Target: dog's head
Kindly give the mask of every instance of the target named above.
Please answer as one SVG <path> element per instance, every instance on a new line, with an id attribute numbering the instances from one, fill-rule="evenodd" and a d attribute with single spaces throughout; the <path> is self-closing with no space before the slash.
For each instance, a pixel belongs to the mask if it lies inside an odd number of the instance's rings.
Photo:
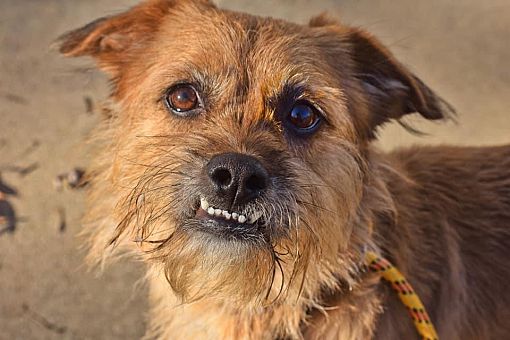
<path id="1" fill-rule="evenodd" d="M 119 110 L 104 124 L 107 143 L 93 173 L 91 220 L 113 220 L 114 229 L 102 224 L 94 230 L 94 253 L 101 247 L 135 241 L 155 265 L 161 265 L 174 291 L 188 301 L 206 296 L 214 296 L 239 302 L 256 304 L 301 296 L 310 297 L 322 286 L 335 288 L 340 278 L 349 279 L 364 244 L 369 241 L 369 230 L 360 221 L 360 207 L 371 174 L 367 148 L 379 125 L 416 111 L 428 120 L 444 118 L 441 100 L 374 38 L 361 30 L 344 26 L 322 16 L 303 25 L 220 10 L 207 1 L 173 0 L 155 0 L 145 2 L 122 14 L 97 20 L 61 37 L 61 52 L 68 56 L 93 56 L 101 69 L 112 75 L 114 100 Z"/>

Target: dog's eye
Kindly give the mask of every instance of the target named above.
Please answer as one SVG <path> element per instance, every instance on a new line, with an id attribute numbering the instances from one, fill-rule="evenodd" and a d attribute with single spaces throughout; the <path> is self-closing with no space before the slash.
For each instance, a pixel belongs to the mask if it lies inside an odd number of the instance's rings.
<path id="1" fill-rule="evenodd" d="M 196 90 L 192 85 L 186 84 L 182 84 L 171 88 L 167 91 L 165 98 L 165 103 L 168 108 L 174 113 L 180 116 L 189 116 L 197 112 L 195 111 L 201 108 L 202 106 L 200 98 Z"/>
<path id="2" fill-rule="evenodd" d="M 307 134 L 315 131 L 321 121 L 321 117 L 316 108 L 310 104 L 306 102 L 297 102 L 292 108 L 289 113 L 287 119 L 296 132 L 303 134 Z"/>

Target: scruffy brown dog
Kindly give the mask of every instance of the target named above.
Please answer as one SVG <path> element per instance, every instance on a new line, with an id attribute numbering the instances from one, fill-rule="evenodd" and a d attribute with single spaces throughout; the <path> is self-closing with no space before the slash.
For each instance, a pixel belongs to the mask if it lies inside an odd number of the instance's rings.
<path id="1" fill-rule="evenodd" d="M 382 155 L 371 144 L 380 125 L 416 111 L 427 119 L 444 119 L 452 110 L 369 34 L 319 15 L 306 26 L 218 9 L 208 1 L 158 0 L 144 2 L 123 14 L 100 19 L 61 37 L 61 51 L 68 56 L 91 56 L 113 77 L 112 115 L 102 123 L 98 133 L 102 148 L 92 168 L 87 228 L 90 238 L 90 259 L 99 262 L 119 252 L 138 253 L 148 265 L 151 306 L 147 337 L 194 339 L 411 339 L 419 337 L 404 307 L 378 275 L 365 270 L 364 253 L 369 250 L 387 257 L 406 275 L 425 304 L 442 339 L 508 339 L 510 335 L 510 261 L 510 146 L 485 148 L 435 147 L 412 148 Z"/>

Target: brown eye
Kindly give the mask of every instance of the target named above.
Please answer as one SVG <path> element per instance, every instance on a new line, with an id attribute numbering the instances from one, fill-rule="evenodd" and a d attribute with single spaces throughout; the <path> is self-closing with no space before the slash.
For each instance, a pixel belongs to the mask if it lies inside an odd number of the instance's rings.
<path id="1" fill-rule="evenodd" d="M 165 98 L 166 106 L 170 109 L 176 114 L 180 116 L 188 116 L 197 112 L 195 110 L 201 107 L 201 102 L 197 92 L 193 86 L 188 84 L 184 84 L 171 88 L 167 93 Z"/>
<path id="2" fill-rule="evenodd" d="M 319 124 L 321 118 L 317 111 L 314 107 L 309 104 L 305 102 L 297 102 L 292 108 L 288 115 L 288 121 L 296 132 L 300 134 L 307 134 L 315 131 Z"/>

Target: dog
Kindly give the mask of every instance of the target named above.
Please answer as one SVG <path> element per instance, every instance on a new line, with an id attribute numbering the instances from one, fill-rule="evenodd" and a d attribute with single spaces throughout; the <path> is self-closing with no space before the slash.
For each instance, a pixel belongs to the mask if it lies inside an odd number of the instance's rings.
<path id="1" fill-rule="evenodd" d="M 68 57 L 89 56 L 112 78 L 111 110 L 94 134 L 99 148 L 89 170 L 88 207 L 85 222 L 90 262 L 99 264 L 123 254 L 132 254 L 146 262 L 150 293 L 147 338 L 178 339 L 415 339 L 420 337 L 398 296 L 379 274 L 367 269 L 366 255 L 369 251 L 392 262 L 414 287 L 441 339 L 507 339 L 510 335 L 510 295 L 507 290 L 510 275 L 510 146 L 486 147 L 412 147 L 383 154 L 373 144 L 382 125 L 414 113 L 432 121 L 452 118 L 453 109 L 397 60 L 374 36 L 360 29 L 346 26 L 323 14 L 302 25 L 220 9 L 206 0 L 148 0 L 120 14 L 102 18 L 60 37 L 60 51 Z"/>

